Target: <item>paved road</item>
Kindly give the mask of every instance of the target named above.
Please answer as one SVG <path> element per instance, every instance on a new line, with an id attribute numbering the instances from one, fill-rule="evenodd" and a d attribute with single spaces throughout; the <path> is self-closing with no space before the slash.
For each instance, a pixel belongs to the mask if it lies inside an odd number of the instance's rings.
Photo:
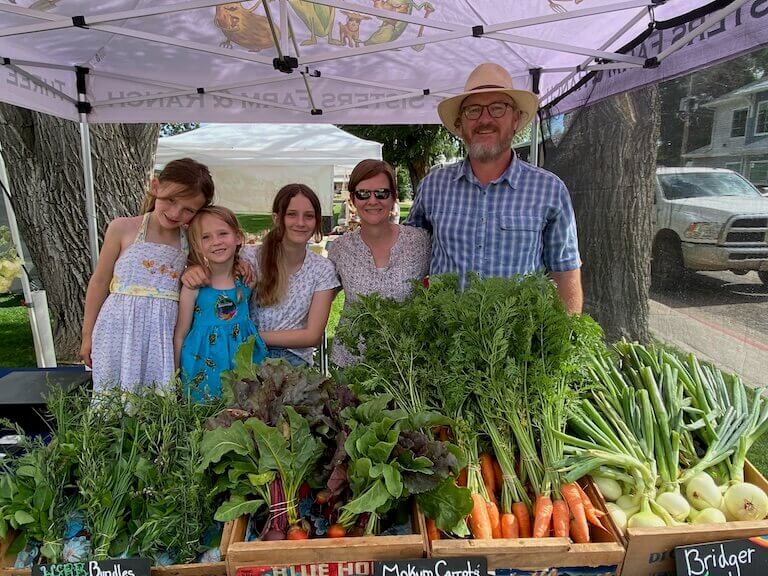
<path id="1" fill-rule="evenodd" d="M 690 274 L 675 291 L 663 292 L 651 292 L 651 299 L 699 320 L 712 327 L 768 346 L 768 286 L 764 286 L 753 271 L 742 277 L 729 272 L 701 272 Z"/>

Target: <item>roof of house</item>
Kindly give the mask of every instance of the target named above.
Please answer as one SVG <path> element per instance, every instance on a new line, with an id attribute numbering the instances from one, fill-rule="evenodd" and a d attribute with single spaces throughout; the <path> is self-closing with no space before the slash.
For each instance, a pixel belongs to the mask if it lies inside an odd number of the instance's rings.
<path id="1" fill-rule="evenodd" d="M 738 100 L 746 100 L 752 94 L 764 91 L 768 91 L 768 76 L 736 89 L 706 103 L 701 105 L 708 108 L 717 108 L 725 104 Z"/>

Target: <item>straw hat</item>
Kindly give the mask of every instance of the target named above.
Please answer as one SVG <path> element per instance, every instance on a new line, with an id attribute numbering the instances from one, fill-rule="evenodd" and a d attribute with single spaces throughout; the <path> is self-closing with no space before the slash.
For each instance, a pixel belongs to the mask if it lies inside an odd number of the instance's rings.
<path id="1" fill-rule="evenodd" d="M 538 98 L 533 92 L 514 88 L 512 78 L 506 69 L 496 63 L 483 63 L 476 67 L 470 75 L 465 85 L 465 91 L 461 94 L 442 100 L 438 106 L 438 113 L 445 127 L 456 136 L 461 136 L 459 129 L 455 126 L 455 122 L 459 115 L 462 102 L 471 94 L 497 92 L 509 95 L 515 102 L 518 108 L 523 114 L 518 130 L 522 130 L 532 119 L 538 108 Z"/>

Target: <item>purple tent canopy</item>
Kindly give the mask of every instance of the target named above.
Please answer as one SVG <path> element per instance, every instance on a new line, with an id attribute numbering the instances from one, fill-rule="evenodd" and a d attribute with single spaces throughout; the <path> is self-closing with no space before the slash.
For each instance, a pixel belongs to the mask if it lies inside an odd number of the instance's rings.
<path id="1" fill-rule="evenodd" d="M 760 46 L 768 37 L 768 0 L 667 0 L 373 0 L 353 2 L 338 0 L 273 0 L 230 3 L 213 0 L 108 0 L 96 3 L 89 0 L 0 0 L 0 87 L 0 100 L 70 119 L 91 122 L 244 122 L 437 123 L 436 104 L 445 96 L 459 92 L 470 71 L 481 61 L 496 61 L 507 67 L 520 87 L 537 88 L 544 104 L 558 101 L 555 110 L 563 111 L 637 86 L 689 71 Z M 583 87 L 560 99 L 582 81 Z"/>

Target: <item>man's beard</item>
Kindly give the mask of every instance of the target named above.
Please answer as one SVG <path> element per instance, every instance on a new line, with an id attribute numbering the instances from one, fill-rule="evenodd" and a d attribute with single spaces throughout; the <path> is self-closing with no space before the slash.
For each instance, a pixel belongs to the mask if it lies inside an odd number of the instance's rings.
<path id="1" fill-rule="evenodd" d="M 489 162 L 497 159 L 510 150 L 512 141 L 514 137 L 514 132 L 511 132 L 507 138 L 504 138 L 502 134 L 497 141 L 493 143 L 481 143 L 477 142 L 468 144 L 468 155 L 470 159 L 480 162 Z"/>

